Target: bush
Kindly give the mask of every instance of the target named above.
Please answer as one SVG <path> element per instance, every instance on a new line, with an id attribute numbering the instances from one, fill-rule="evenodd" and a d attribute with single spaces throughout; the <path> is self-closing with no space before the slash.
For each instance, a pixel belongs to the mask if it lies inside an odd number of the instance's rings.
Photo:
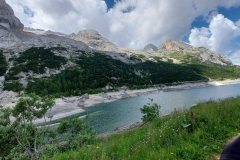
<path id="1" fill-rule="evenodd" d="M 7 159 L 38 159 L 43 158 L 50 159 L 53 154 L 69 150 L 74 150 L 86 145 L 93 143 L 95 140 L 95 131 L 86 122 L 86 120 L 79 119 L 78 117 L 72 119 L 61 121 L 59 125 L 55 128 L 47 125 L 47 121 L 40 126 L 35 125 L 35 119 L 44 118 L 45 120 L 46 113 L 51 109 L 54 104 L 54 100 L 52 96 L 39 97 L 35 94 L 31 94 L 26 97 L 21 97 L 18 102 L 14 108 L 4 108 L 0 106 L 0 158 Z"/>
<path id="2" fill-rule="evenodd" d="M 142 114 L 143 112 L 144 116 L 142 118 L 143 123 L 145 123 L 150 122 L 159 117 L 160 111 L 161 106 L 156 103 L 153 102 L 153 99 L 150 99 L 151 102 L 146 104 L 146 105 L 143 106 L 143 108 L 140 108 Z"/>
<path id="3" fill-rule="evenodd" d="M 4 86 L 3 90 L 5 90 L 10 91 L 19 92 L 23 90 L 23 86 L 22 85 L 19 81 L 13 81 L 11 82 L 4 82 Z"/>

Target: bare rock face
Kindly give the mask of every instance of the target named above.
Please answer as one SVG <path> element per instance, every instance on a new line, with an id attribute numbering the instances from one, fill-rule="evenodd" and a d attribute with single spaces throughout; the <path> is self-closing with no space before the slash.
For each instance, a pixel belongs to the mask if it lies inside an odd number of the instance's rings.
<path id="1" fill-rule="evenodd" d="M 181 41 L 174 41 L 171 40 L 167 41 L 163 44 L 159 45 L 158 50 L 162 51 L 166 50 L 167 51 L 175 51 L 190 50 L 188 51 L 194 50 L 194 47 L 185 43 Z"/>
<path id="2" fill-rule="evenodd" d="M 158 49 L 155 45 L 151 44 L 149 44 L 143 48 L 145 49 L 143 50 L 148 51 L 152 51 L 150 50 L 155 51 Z"/>
<path id="3" fill-rule="evenodd" d="M 0 25 L 0 48 L 7 48 L 13 46 L 20 41 L 19 40 L 9 29 L 8 29 Z"/>
<path id="4" fill-rule="evenodd" d="M 77 34 L 74 33 L 70 34 L 64 37 L 66 37 L 72 39 L 74 39 L 76 35 Z"/>
<path id="5" fill-rule="evenodd" d="M 44 35 L 55 35 L 67 38 L 74 39 L 74 37 L 77 35 L 74 33 L 70 34 L 66 34 L 59 32 L 54 32 L 49 30 L 45 32 L 44 31 Z"/>
<path id="6" fill-rule="evenodd" d="M 19 94 L 18 93 L 11 91 L 3 91 L 5 92 L 0 92 L 0 106 L 7 107 L 14 107 L 16 102 L 18 101 L 19 97 L 18 98 Z"/>
<path id="7" fill-rule="evenodd" d="M 97 31 L 91 30 L 82 30 L 84 31 L 80 31 L 74 38 L 75 40 L 84 42 L 91 47 L 98 50 L 107 51 L 118 51 L 118 47 L 116 46 L 107 39 L 102 37 Z"/>
<path id="8" fill-rule="evenodd" d="M 223 65 L 230 65 L 233 63 L 228 58 L 224 57 L 221 55 L 203 47 L 199 47 L 197 48 L 185 43 L 185 42 L 180 41 L 176 41 L 168 40 L 170 41 L 166 41 L 164 44 L 160 44 L 158 48 L 158 52 L 162 53 L 163 55 L 167 56 L 172 53 L 176 52 L 184 54 L 182 55 L 190 54 L 193 56 L 194 56 L 203 62 L 210 62 Z"/>
<path id="9" fill-rule="evenodd" d="M 24 26 L 17 17 L 15 17 L 13 9 L 4 1 L 6 0 L 0 0 L 0 25 L 3 26 L 8 29 L 18 31 L 23 31 Z"/>

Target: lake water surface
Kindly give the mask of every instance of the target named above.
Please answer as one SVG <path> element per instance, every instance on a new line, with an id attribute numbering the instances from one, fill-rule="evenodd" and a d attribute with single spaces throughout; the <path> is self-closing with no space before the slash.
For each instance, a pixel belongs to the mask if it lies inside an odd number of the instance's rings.
<path id="1" fill-rule="evenodd" d="M 185 90 L 174 91 L 166 92 L 162 92 L 154 94 L 124 99 L 108 103 L 100 104 L 87 108 L 83 114 L 90 113 L 90 123 L 95 129 L 97 133 L 101 133 L 113 130 L 136 122 L 140 120 L 142 116 L 140 109 L 143 105 L 150 102 L 149 98 L 151 98 L 157 103 L 161 105 L 161 113 L 166 114 L 170 113 L 176 108 L 190 108 L 194 104 L 199 102 L 206 101 L 211 99 L 215 100 L 222 99 L 230 97 L 237 97 L 240 93 L 240 84 L 232 84 L 234 85 L 215 86 Z"/>

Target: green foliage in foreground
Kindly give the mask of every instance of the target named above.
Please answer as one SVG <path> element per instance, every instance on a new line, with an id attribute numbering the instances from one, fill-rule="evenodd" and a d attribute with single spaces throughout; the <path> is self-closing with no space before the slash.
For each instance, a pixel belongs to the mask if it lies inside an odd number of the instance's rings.
<path id="1" fill-rule="evenodd" d="M 0 52 L 0 76 L 2 76 L 6 73 L 7 67 L 8 66 L 7 63 L 6 59 L 1 50 Z"/>
<path id="2" fill-rule="evenodd" d="M 155 119 L 159 117 L 160 113 L 160 110 L 161 106 L 156 103 L 153 102 L 153 99 L 150 99 L 151 103 L 148 103 L 141 108 L 140 109 L 141 113 L 144 114 L 142 118 L 143 123 L 151 122 Z"/>
<path id="3" fill-rule="evenodd" d="M 91 127 L 85 122 L 77 117 L 67 120 L 61 121 L 58 126 L 54 128 L 46 125 L 47 118 L 46 115 L 51 115 L 51 112 L 46 113 L 51 109 L 54 104 L 53 98 L 49 96 L 41 97 L 34 94 L 31 94 L 26 97 L 21 97 L 16 105 L 13 109 L 9 108 L 2 108 L 0 105 L 0 159 L 20 159 L 25 160 L 32 159 L 39 159 L 44 153 L 44 157 L 47 158 L 52 157 L 54 153 L 58 152 L 59 153 L 77 148 L 79 148 L 83 145 L 91 144 L 95 139 L 95 133 Z M 45 122 L 43 126 L 36 126 L 33 121 L 37 118 L 44 118 Z"/>
<path id="4" fill-rule="evenodd" d="M 201 103 L 191 108 L 191 110 L 181 111 L 176 111 L 171 115 L 155 120 L 152 124 L 121 134 L 99 139 L 94 145 L 83 147 L 77 151 L 71 151 L 61 154 L 56 154 L 53 159 L 59 160 L 76 159 L 90 160 L 99 159 L 105 160 L 116 159 L 129 159 L 133 160 L 148 159 L 154 160 L 155 159 L 192 159 L 196 160 L 207 159 L 216 159 L 214 155 L 220 155 L 221 151 L 228 140 L 237 135 L 240 131 L 240 97 L 236 98 L 237 99 L 232 98 L 218 102 L 212 101 Z"/>

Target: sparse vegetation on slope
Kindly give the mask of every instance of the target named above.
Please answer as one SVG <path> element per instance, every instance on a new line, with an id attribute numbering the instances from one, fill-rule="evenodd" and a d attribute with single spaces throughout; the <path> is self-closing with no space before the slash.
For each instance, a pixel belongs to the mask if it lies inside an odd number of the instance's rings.
<path id="1" fill-rule="evenodd" d="M 84 146 L 76 151 L 69 151 L 65 153 L 61 153 L 55 154 L 53 159 L 62 160 L 73 159 L 83 159 L 87 160 L 92 159 L 130 159 L 134 160 L 145 159 L 197 159 L 201 160 L 208 159 L 215 159 L 214 156 L 220 154 L 228 139 L 236 135 L 240 132 L 240 97 L 236 98 L 231 98 L 226 100 L 222 100 L 218 102 L 212 101 L 201 103 L 193 107 L 189 110 L 183 111 L 176 111 L 171 115 L 158 119 L 151 123 L 145 126 L 125 133 L 98 139 L 94 145 L 88 146 Z"/>
<path id="2" fill-rule="evenodd" d="M 240 78 L 240 68 L 235 66 L 227 66 L 212 64 L 206 63 L 202 63 L 204 64 L 195 64 L 187 65 L 189 69 L 190 69 L 206 78 L 209 78 L 217 80 L 232 79 Z"/>
<path id="3" fill-rule="evenodd" d="M 105 91 L 105 86 L 110 86 L 110 90 L 114 90 L 118 87 L 126 86 L 131 89 L 144 88 L 155 85 L 160 85 L 165 84 L 170 85 L 175 82 L 194 81 L 207 81 L 210 79 L 216 79 L 218 80 L 240 78 L 240 68 L 233 66 L 226 66 L 214 64 L 213 63 L 201 62 L 186 54 L 185 55 L 190 63 L 178 64 L 174 64 L 170 58 L 168 62 L 163 62 L 160 57 L 151 57 L 158 62 L 155 62 L 147 60 L 143 62 L 135 56 L 129 58 L 139 63 L 128 64 L 101 53 L 90 53 L 84 52 L 74 55 L 75 58 L 71 57 L 67 58 L 55 55 L 52 51 L 59 52 L 67 50 L 62 47 L 55 47 L 47 49 L 34 47 L 22 53 L 21 52 L 19 57 L 13 57 L 10 59 L 14 61 L 14 65 L 10 70 L 6 77 L 4 90 L 16 90 L 15 88 L 17 80 L 23 78 L 16 74 L 22 72 L 26 73 L 28 84 L 26 90 L 28 93 L 35 92 L 42 95 L 49 94 L 54 94 L 60 96 L 80 95 L 86 93 L 97 93 Z M 45 73 L 45 67 L 58 70 L 63 65 L 67 63 L 68 60 L 73 66 L 62 71 L 61 73 L 41 78 L 35 78 L 29 75 L 29 71 L 39 74 Z M 180 56 L 180 53 L 176 52 L 169 55 L 175 58 Z M 18 87 L 17 88 L 22 89 L 22 87 Z"/>
<path id="4" fill-rule="evenodd" d="M 44 49 L 44 47 L 33 47 L 29 49 L 21 53 L 20 52 L 20 56 L 16 58 L 12 58 L 12 59 L 14 62 L 14 67 L 12 67 L 9 71 L 8 75 L 6 76 L 6 80 L 14 80 L 19 79 L 15 76 L 19 73 L 22 72 L 27 72 L 31 71 L 34 73 L 41 74 L 45 73 L 45 67 L 52 69 L 59 69 L 62 65 L 66 64 L 67 60 L 66 58 L 60 56 L 56 56 L 55 54 L 51 52 L 51 49 Z"/>
<path id="5" fill-rule="evenodd" d="M 200 56 L 201 53 L 186 53 L 179 51 L 178 52 L 174 52 L 170 54 L 169 55 L 170 58 L 174 58 L 181 61 L 182 63 L 187 64 L 193 64 L 191 63 L 197 64 L 201 63 L 201 59 L 202 59 Z"/>
<path id="6" fill-rule="evenodd" d="M 69 68 L 61 73 L 57 75 L 52 75 L 51 77 L 44 79 L 35 79 L 29 81 L 27 88 L 27 92 L 35 92 L 39 94 L 52 94 L 61 93 L 67 95 L 77 95 L 85 93 L 93 93 L 102 92 L 102 88 L 106 87 L 108 85 L 115 87 L 120 87 L 125 85 L 130 87 L 137 86 L 141 86 L 145 84 L 149 84 L 150 83 L 145 74 L 139 76 L 135 74 L 135 69 L 130 65 L 124 63 L 118 60 L 115 60 L 108 56 L 98 53 L 92 54 L 82 54 L 76 61 L 77 66 L 75 67 Z"/>

